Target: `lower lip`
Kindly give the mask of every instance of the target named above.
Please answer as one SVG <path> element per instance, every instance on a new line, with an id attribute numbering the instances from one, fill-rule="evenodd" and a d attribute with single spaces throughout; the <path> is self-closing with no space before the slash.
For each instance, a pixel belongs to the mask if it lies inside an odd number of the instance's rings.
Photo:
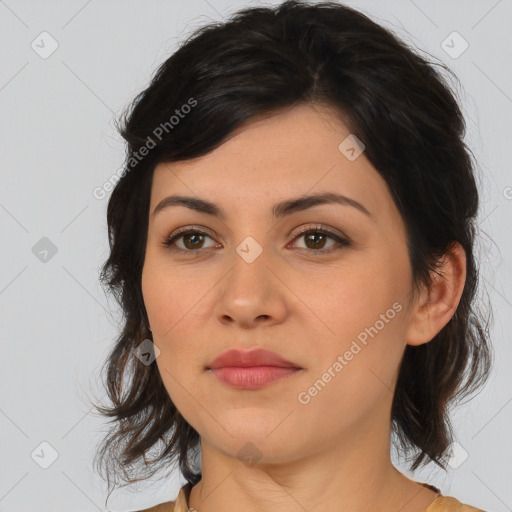
<path id="1" fill-rule="evenodd" d="M 261 388 L 291 375 L 300 370 L 296 368 L 268 366 L 256 366 L 254 367 L 225 367 L 214 369 L 210 369 L 212 373 L 223 382 L 235 388 L 248 390 Z"/>

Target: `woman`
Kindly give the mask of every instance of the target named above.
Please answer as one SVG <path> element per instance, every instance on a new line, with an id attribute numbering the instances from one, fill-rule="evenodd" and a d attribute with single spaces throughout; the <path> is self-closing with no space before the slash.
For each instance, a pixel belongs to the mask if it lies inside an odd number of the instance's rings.
<path id="1" fill-rule="evenodd" d="M 148 88 L 138 95 L 119 128 L 128 145 L 125 170 L 108 203 L 110 254 L 101 276 L 117 297 L 125 315 L 125 325 L 108 360 L 107 388 L 113 407 L 97 409 L 117 421 L 98 452 L 110 478 L 131 483 L 143 474 L 135 464 L 143 457 L 146 477 L 176 460 L 186 481 L 177 498 L 147 510 L 215 512 L 232 510 L 293 512 L 302 510 L 434 512 L 479 510 L 399 472 L 390 461 L 391 438 L 413 460 L 412 471 L 431 460 L 445 469 L 454 450 L 447 404 L 476 390 L 488 375 L 491 357 L 485 321 L 473 311 L 478 272 L 473 255 L 478 196 L 471 157 L 463 142 L 464 122 L 459 106 L 442 76 L 428 62 L 362 13 L 335 3 L 311 4 L 288 1 L 276 7 L 245 9 L 227 22 L 198 29 L 158 70 Z"/>

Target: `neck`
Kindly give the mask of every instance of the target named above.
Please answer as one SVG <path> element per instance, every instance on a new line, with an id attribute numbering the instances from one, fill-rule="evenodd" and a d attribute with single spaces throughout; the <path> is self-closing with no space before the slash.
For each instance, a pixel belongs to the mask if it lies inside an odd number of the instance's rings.
<path id="1" fill-rule="evenodd" d="M 370 510 L 412 512 L 423 512 L 437 496 L 435 492 L 404 476 L 392 465 L 389 455 L 389 442 L 383 443 L 375 436 L 366 436 L 358 440 L 351 438 L 350 443 L 338 444 L 338 450 L 328 449 L 283 463 L 258 463 L 252 466 L 222 454 L 202 439 L 201 443 L 202 465 L 202 480 L 192 488 L 188 507 L 199 512 L 216 512 L 220 510 L 236 510 L 242 512 L 300 512 L 313 509 L 340 512 L 365 512 Z"/>

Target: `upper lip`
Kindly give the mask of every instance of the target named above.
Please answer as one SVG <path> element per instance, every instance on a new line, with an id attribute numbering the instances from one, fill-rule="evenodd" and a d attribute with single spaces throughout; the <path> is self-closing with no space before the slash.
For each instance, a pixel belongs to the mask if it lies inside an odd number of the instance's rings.
<path id="1" fill-rule="evenodd" d="M 274 366 L 279 367 L 301 368 L 295 364 L 286 360 L 278 354 L 264 349 L 243 350 L 231 349 L 221 354 L 210 363 L 207 366 L 208 369 L 213 369 L 231 366 L 234 367 Z"/>

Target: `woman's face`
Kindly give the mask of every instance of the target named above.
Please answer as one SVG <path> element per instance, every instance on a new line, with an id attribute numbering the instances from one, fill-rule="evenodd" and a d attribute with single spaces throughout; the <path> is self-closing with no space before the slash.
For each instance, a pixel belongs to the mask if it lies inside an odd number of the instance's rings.
<path id="1" fill-rule="evenodd" d="M 385 182 L 351 140 L 344 124 L 324 107 L 307 105 L 293 108 L 271 118 L 253 122 L 208 155 L 184 162 L 158 164 L 155 170 L 151 194 L 148 237 L 142 280 L 143 295 L 154 341 L 160 353 L 156 361 L 168 394 L 182 415 L 207 443 L 227 456 L 261 458 L 260 463 L 288 461 L 337 446 L 351 447 L 356 439 L 386 439 L 391 403 L 401 357 L 405 348 L 410 317 L 407 306 L 411 289 L 411 273 L 403 222 Z M 222 382 L 207 366 L 213 359 L 229 349 L 245 350 L 260 347 L 277 353 L 301 369 L 258 389 L 239 389 Z M 223 217 L 174 204 L 152 214 L 158 204 L 171 194 L 211 202 L 223 213 Z M 273 216 L 274 205 L 325 193 L 340 195 L 360 204 L 332 202 L 280 210 L 278 218 Z M 200 233 L 181 235 L 168 248 L 163 243 L 180 228 L 192 228 Z M 311 229 L 310 236 L 299 233 Z"/>

